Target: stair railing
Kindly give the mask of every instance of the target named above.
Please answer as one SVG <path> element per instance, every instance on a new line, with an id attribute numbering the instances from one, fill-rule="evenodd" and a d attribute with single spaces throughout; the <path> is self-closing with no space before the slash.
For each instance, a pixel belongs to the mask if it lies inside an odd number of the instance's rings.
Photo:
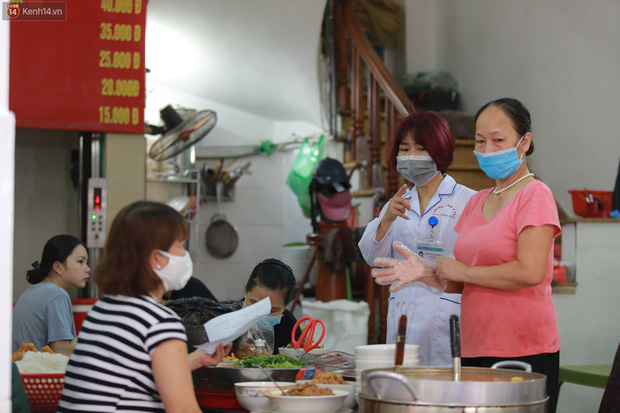
<path id="1" fill-rule="evenodd" d="M 387 167 L 389 152 L 397 126 L 402 118 L 415 110 L 410 99 L 397 83 L 374 48 L 358 21 L 355 10 L 350 0 L 333 0 L 333 23 L 332 27 L 335 67 L 336 103 L 341 114 L 351 111 L 352 125 L 348 143 L 352 156 L 357 153 L 356 143 L 359 136 L 363 135 L 365 139 L 370 139 L 370 158 L 366 168 L 371 171 L 376 162 L 381 162 L 383 179 L 384 197 L 385 202 L 396 192 L 399 184 L 399 175 Z M 368 343 L 384 343 L 386 338 L 386 328 L 387 304 L 389 292 L 387 286 L 377 286 L 368 273 L 366 287 L 366 293 L 370 311 L 368 326 Z M 375 312 L 379 313 L 378 338 L 375 334 Z M 357 168 L 363 160 L 355 159 Z M 372 180 L 373 173 L 367 173 L 367 178 Z M 372 187 L 371 182 L 366 182 L 366 187 Z M 374 300 L 378 298 L 378 306 Z"/>
<path id="2" fill-rule="evenodd" d="M 399 178 L 397 173 L 385 167 L 388 162 L 389 150 L 392 145 L 392 140 L 400 119 L 415 110 L 410 99 L 397 83 L 376 51 L 358 21 L 355 10 L 350 0 L 335 0 L 333 16 L 334 20 L 333 29 L 335 57 L 337 108 L 351 111 L 353 122 L 350 138 L 351 153 L 355 154 L 357 137 L 365 133 L 365 117 L 368 116 L 367 135 L 370 139 L 370 168 L 379 160 L 383 166 L 383 170 L 387 170 L 387 182 L 384 182 L 386 201 L 397 190 Z M 382 146 L 385 145 L 385 159 L 381 159 Z M 381 135 L 386 136 L 383 144 Z M 372 174 L 368 174 L 371 180 Z"/>

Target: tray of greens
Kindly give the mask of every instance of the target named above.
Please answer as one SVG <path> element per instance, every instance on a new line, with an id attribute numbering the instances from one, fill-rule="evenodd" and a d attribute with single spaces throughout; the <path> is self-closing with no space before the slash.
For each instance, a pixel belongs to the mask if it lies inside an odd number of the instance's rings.
<path id="1" fill-rule="evenodd" d="M 259 366 L 265 368 L 274 368 L 278 369 L 289 368 L 293 368 L 297 369 L 305 367 L 307 365 L 299 360 L 299 359 L 283 355 L 261 355 L 259 356 L 252 356 L 244 358 L 235 363 L 234 367 L 251 368 L 258 368 Z"/>

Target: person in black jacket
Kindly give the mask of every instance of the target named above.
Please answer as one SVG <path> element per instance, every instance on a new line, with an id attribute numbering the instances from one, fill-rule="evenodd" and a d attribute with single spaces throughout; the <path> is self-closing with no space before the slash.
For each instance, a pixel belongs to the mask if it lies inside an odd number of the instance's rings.
<path id="1" fill-rule="evenodd" d="M 178 290 L 174 290 L 169 293 L 171 300 L 175 300 L 183 298 L 202 297 L 217 301 L 216 297 L 213 294 L 203 282 L 196 278 L 192 276 L 189 280 L 187 284 L 182 289 Z"/>
<path id="2" fill-rule="evenodd" d="M 273 354 L 279 354 L 279 348 L 287 346 L 291 341 L 293 329 L 297 321 L 296 317 L 285 307 L 293 300 L 296 284 L 296 280 L 291 268 L 280 260 L 271 258 L 263 261 L 256 265 L 245 285 L 245 295 L 242 301 L 245 306 L 249 306 L 269 296 L 271 301 L 272 311 L 264 320 L 274 328 L 274 349 Z M 296 339 L 300 336 L 301 332 L 299 327 L 296 332 Z"/>

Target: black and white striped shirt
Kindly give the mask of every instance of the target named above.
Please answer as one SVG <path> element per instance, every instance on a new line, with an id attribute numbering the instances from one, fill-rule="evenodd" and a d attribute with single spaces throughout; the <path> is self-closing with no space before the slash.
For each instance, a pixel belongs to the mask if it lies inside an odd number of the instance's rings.
<path id="1" fill-rule="evenodd" d="M 83 324 L 75 350 L 68 363 L 62 397 L 57 412 L 165 412 L 155 383 L 151 367 L 151 356 L 158 345 L 173 338 L 187 342 L 185 330 L 177 314 L 170 309 L 160 305 L 151 297 L 106 296 L 95 304 L 88 314 Z"/>

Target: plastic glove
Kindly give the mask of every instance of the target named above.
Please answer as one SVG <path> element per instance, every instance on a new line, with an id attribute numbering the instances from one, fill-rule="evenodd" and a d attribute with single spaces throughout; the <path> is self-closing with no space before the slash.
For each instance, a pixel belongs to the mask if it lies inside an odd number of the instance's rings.
<path id="1" fill-rule="evenodd" d="M 434 262 L 420 257 L 409 249 L 399 241 L 392 243 L 395 250 L 405 258 L 401 260 L 390 258 L 376 258 L 374 264 L 384 268 L 374 268 L 371 273 L 377 283 L 381 285 L 392 284 L 390 291 L 394 292 L 405 286 L 420 286 L 428 289 L 434 293 L 440 295 L 445 289 L 447 283 L 435 276 L 434 269 Z"/>

